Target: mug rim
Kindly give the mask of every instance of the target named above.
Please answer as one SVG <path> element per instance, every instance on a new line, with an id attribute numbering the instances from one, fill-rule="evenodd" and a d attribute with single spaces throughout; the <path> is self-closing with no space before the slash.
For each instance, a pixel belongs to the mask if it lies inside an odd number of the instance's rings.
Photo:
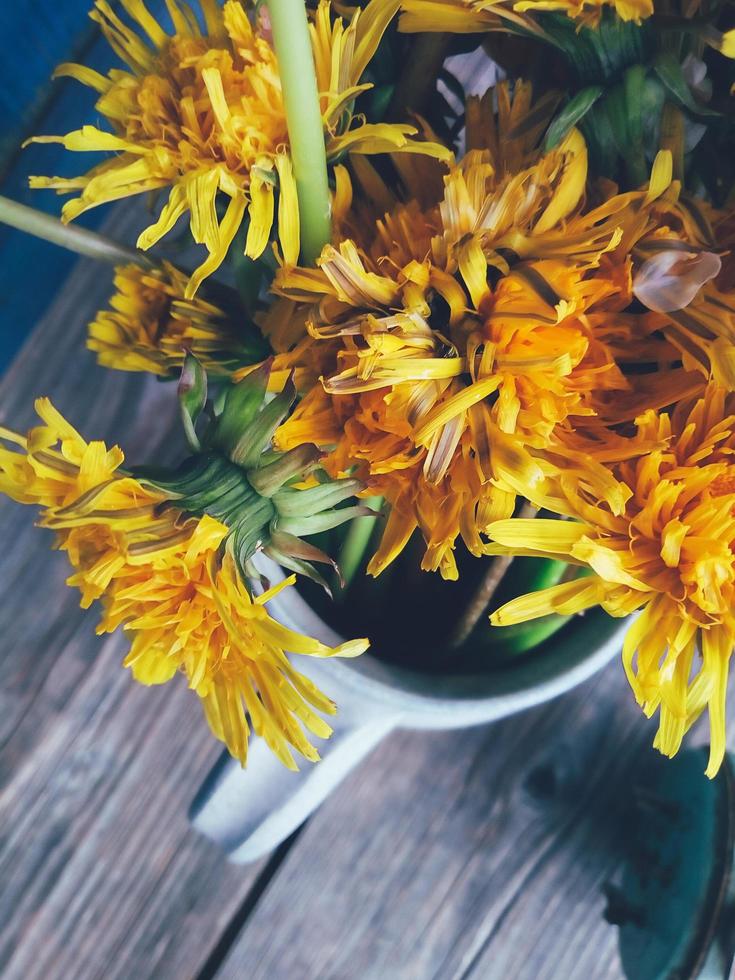
<path id="1" fill-rule="evenodd" d="M 332 688 L 339 699 L 347 692 L 360 702 L 368 701 L 384 712 L 415 716 L 445 716 L 442 727 L 458 727 L 503 716 L 548 700 L 576 686 L 592 676 L 622 650 L 623 637 L 631 618 L 615 619 L 598 607 L 578 616 L 544 644 L 544 657 L 536 659 L 528 654 L 505 666 L 479 673 L 451 673 L 423 672 L 383 660 L 368 651 L 357 658 L 309 658 L 307 673 Z M 278 594 L 270 603 L 279 620 L 289 627 L 317 638 L 332 647 L 344 642 L 346 638 L 335 631 L 294 587 Z M 267 572 L 272 583 L 285 576 L 272 565 Z"/>

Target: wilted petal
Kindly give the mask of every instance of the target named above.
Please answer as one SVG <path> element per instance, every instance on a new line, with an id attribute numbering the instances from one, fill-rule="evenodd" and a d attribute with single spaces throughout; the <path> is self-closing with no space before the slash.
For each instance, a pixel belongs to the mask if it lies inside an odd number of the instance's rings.
<path id="1" fill-rule="evenodd" d="M 645 261 L 635 274 L 633 282 L 633 291 L 637 299 L 650 310 L 661 313 L 666 313 L 684 308 L 692 302 L 703 285 L 718 275 L 722 264 L 719 256 L 712 252 L 688 252 L 671 249 L 661 251 Z"/>

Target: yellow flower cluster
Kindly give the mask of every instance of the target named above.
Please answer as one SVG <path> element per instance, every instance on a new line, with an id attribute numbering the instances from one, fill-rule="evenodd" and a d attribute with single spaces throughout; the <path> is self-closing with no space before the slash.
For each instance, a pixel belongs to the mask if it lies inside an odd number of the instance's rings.
<path id="1" fill-rule="evenodd" d="M 667 153 L 657 159 L 650 184 L 638 191 L 613 195 L 600 206 L 587 206 L 587 152 L 582 136 L 574 130 L 558 148 L 546 154 L 513 146 L 505 135 L 530 106 L 529 87 L 517 86 L 515 102 L 504 85 L 498 92 L 501 104 L 500 139 L 484 141 L 503 148 L 496 159 L 489 150 L 473 150 L 445 176 L 442 199 L 432 208 L 400 203 L 370 226 L 362 225 L 362 245 L 350 239 L 324 249 L 317 269 L 284 268 L 275 283 L 278 291 L 298 302 L 313 302 L 304 314 L 313 341 L 304 356 L 317 358 L 325 381 L 310 390 L 276 436 L 282 449 L 310 441 L 330 450 L 328 464 L 336 474 L 356 466 L 359 477 L 391 503 L 390 519 L 370 569 L 376 575 L 396 557 L 418 526 L 428 546 L 422 567 L 456 579 L 455 544 L 458 535 L 475 556 L 485 553 L 481 536 L 492 521 L 513 514 L 517 494 L 531 498 L 564 453 L 570 471 L 581 465 L 581 478 L 597 478 L 580 452 L 572 452 L 575 432 L 591 418 L 604 416 L 611 410 L 603 395 L 612 393 L 619 414 L 632 391 L 615 358 L 614 335 L 622 332 L 630 356 L 636 355 L 636 342 L 623 311 L 631 303 L 631 250 L 656 227 L 656 201 L 676 197 Z M 652 373 L 645 399 L 666 401 L 679 376 L 691 389 L 702 382 L 684 372 Z M 604 472 L 598 479 L 615 492 Z"/>
<path id="2" fill-rule="evenodd" d="M 712 735 L 708 776 L 717 773 L 725 752 L 725 697 L 729 662 L 735 642 L 735 403 L 734 396 L 712 382 L 699 398 L 681 401 L 672 412 L 647 412 L 637 421 L 637 431 L 628 448 L 629 457 L 611 467 L 627 502 L 617 514 L 606 504 L 576 490 L 569 481 L 559 480 L 554 510 L 569 520 L 504 520 L 489 526 L 488 533 L 498 544 L 496 552 L 510 551 L 559 558 L 589 568 L 591 575 L 510 601 L 493 614 L 495 625 L 508 625 L 555 612 L 570 614 L 600 604 L 615 617 L 642 610 L 628 630 L 623 653 L 625 669 L 636 697 L 648 716 L 658 711 L 660 720 L 655 745 L 669 757 L 677 752 L 686 730 L 708 708 Z"/>
<path id="3" fill-rule="evenodd" d="M 391 504 L 388 524 L 369 570 L 378 575 L 400 552 L 418 527 L 427 545 L 422 567 L 456 578 L 455 546 L 458 536 L 473 555 L 535 555 L 586 566 L 595 573 L 513 601 L 492 616 L 494 625 L 509 625 L 553 613 L 568 615 L 599 604 L 618 617 L 643 608 L 626 641 L 625 666 L 636 696 L 647 713 L 661 712 L 656 746 L 671 756 L 694 720 L 708 707 L 713 732 L 709 776 L 718 770 L 724 751 L 724 686 L 734 641 L 735 522 L 732 411 L 735 293 L 728 261 L 720 256 L 731 235 L 729 217 L 680 192 L 667 151 L 658 154 L 647 186 L 624 193 L 589 182 L 585 143 L 575 130 L 550 153 L 513 139 L 519 116 L 533 116 L 529 90 L 516 82 L 516 102 L 505 85 L 498 88 L 499 122 L 488 130 L 477 105 L 468 107 L 468 144 L 474 147 L 443 179 L 443 190 L 434 206 L 395 199 L 386 214 L 368 225 L 363 210 L 348 239 L 324 249 L 317 269 L 283 268 L 275 285 L 301 311 L 310 340 L 299 349 L 323 374 L 276 435 L 282 448 L 313 442 L 325 449 L 332 473 L 353 472 Z M 574 520 L 512 518 L 518 495 L 550 513 Z M 704 659 L 692 670 L 697 649 Z"/>
<path id="4" fill-rule="evenodd" d="M 656 14 L 654 0 L 401 0 L 400 30 L 407 32 L 440 32 L 463 33 L 501 31 L 543 35 L 543 31 L 534 15 L 549 13 L 557 13 L 572 19 L 578 27 L 598 28 L 602 16 L 608 11 L 624 22 L 630 22 L 639 25 Z M 716 33 L 709 27 L 707 41 L 729 57 L 735 56 L 735 33 L 728 31 L 724 37 Z M 667 4 L 665 9 L 658 12 L 666 15 L 693 18 L 700 14 L 702 5 L 698 0 L 689 3 Z"/>
<path id="5" fill-rule="evenodd" d="M 269 615 L 265 605 L 295 580 L 293 576 L 254 598 L 239 577 L 231 551 L 221 546 L 229 529 L 209 516 L 193 518 L 179 512 L 162 494 L 122 471 L 123 455 L 119 448 L 107 449 L 102 442 L 87 442 L 44 398 L 35 405 L 43 423 L 24 437 L 0 428 L 0 438 L 16 449 L 0 444 L 0 491 L 21 502 L 42 507 L 40 525 L 53 530 L 74 571 L 67 583 L 80 589 L 83 608 L 98 600 L 103 608 L 98 633 L 112 632 L 121 626 L 131 645 L 124 662 L 142 684 L 161 684 L 181 672 L 201 699 L 212 732 L 245 765 L 250 725 L 288 767 L 296 768 L 291 748 L 313 761 L 319 756 L 302 729 L 325 739 L 332 729 L 317 712 L 333 714 L 335 705 L 290 664 L 285 652 L 310 656 L 357 656 L 365 650 L 368 642 L 357 639 L 332 648 L 283 626 Z"/>
<path id="6" fill-rule="evenodd" d="M 185 297 L 192 298 L 202 281 L 221 265 L 246 214 L 249 218 L 245 253 L 255 259 L 266 249 L 274 219 L 274 190 L 278 186 L 278 237 L 286 262 L 297 262 L 300 248 L 299 214 L 278 63 L 266 31 L 252 22 L 247 5 L 239 0 L 200 0 L 205 26 L 203 30 L 193 8 L 179 2 L 168 5 L 175 33 L 168 35 L 140 0 L 124 0 L 122 5 L 135 26 L 129 26 L 106 0 L 96 0 L 92 15 L 111 47 L 127 66 L 127 70 L 111 69 L 106 76 L 78 63 L 61 65 L 55 74 L 74 78 L 98 92 L 97 111 L 111 125 L 112 133 L 90 123 L 65 136 L 35 137 L 34 142 L 57 142 L 73 152 L 103 151 L 116 154 L 79 178 L 33 177 L 31 186 L 80 195 L 63 205 L 63 220 L 70 221 L 92 207 L 133 195 L 169 188 L 169 197 L 157 220 L 140 235 L 137 246 L 147 250 L 169 232 L 183 215 L 189 213 L 192 238 L 210 253 L 188 282 Z M 439 144 L 414 140 L 417 130 L 409 124 L 368 123 L 353 116 L 350 108 L 356 96 L 370 86 L 359 81 L 398 5 L 398 0 L 373 0 L 365 10 L 356 12 L 346 27 L 340 17 L 333 21 L 328 0 L 320 0 L 310 30 L 328 159 L 335 159 L 347 152 L 364 154 L 408 150 L 447 158 L 452 154 Z M 217 194 L 229 200 L 223 216 L 217 215 Z"/>
<path id="7" fill-rule="evenodd" d="M 624 21 L 640 22 L 653 14 L 654 0 L 489 0 L 402 0 L 401 9 L 400 29 L 407 32 L 482 32 L 520 29 L 530 33 L 538 30 L 533 21 L 525 15 L 548 11 L 562 13 L 582 25 L 596 27 L 605 8 L 612 9 Z"/>
<path id="8" fill-rule="evenodd" d="M 105 366 L 170 377 L 184 367 L 179 393 L 192 464 L 157 486 L 124 472 L 121 451 L 84 440 L 45 400 L 38 403 L 44 424 L 24 438 L 2 429 L 0 491 L 38 507 L 71 562 L 83 605 L 102 604 L 101 632 L 122 628 L 131 641 L 126 663 L 143 683 L 161 683 L 181 671 L 202 700 L 212 730 L 243 763 L 251 726 L 289 766 L 293 750 L 317 758 L 304 730 L 326 738 L 332 703 L 290 664 L 287 654 L 355 656 L 368 646 L 363 639 L 332 648 L 282 627 L 265 607 L 294 577 L 257 596 L 250 589 L 258 550 L 327 586 L 311 565 L 331 559 L 303 537 L 329 531 L 367 509 L 341 506 L 353 494 L 384 498 L 387 517 L 367 570 L 377 577 L 415 541 L 423 544 L 422 568 L 456 580 L 459 548 L 484 561 L 511 554 L 552 558 L 582 569 L 584 574 L 506 603 L 491 616 L 497 626 L 602 606 L 615 617 L 638 612 L 626 639 L 623 664 L 645 714 L 659 713 L 658 749 L 671 756 L 695 719 L 708 710 L 712 729 L 709 776 L 724 758 L 724 691 L 735 634 L 735 229 L 726 166 L 700 178 L 692 152 L 727 99 L 706 77 L 705 45 L 735 57 L 735 34 L 719 8 L 644 0 L 372 0 L 351 9 L 324 0 L 300 9 L 301 74 L 310 76 L 311 148 L 319 158 L 318 231 L 310 227 L 293 77 L 280 43 L 286 8 L 232 0 L 167 1 L 170 28 L 161 25 L 142 0 L 95 0 L 92 16 L 124 66 L 102 74 L 75 63 L 57 69 L 97 91 L 98 125 L 35 141 L 113 154 L 81 177 L 32 177 L 32 185 L 75 195 L 62 209 L 65 222 L 102 203 L 150 192 L 167 195 L 156 220 L 139 235 L 138 247 L 150 249 L 184 217 L 207 258 L 191 275 L 167 261 L 117 267 L 113 299 L 90 326 L 88 344 Z M 450 98 L 406 122 L 422 64 L 386 67 L 392 52 L 414 42 L 387 28 L 397 16 L 398 31 L 522 35 L 476 42 L 496 54 L 512 78 L 454 111 L 450 74 L 441 73 Z M 539 39 L 552 45 L 549 74 L 566 88 L 534 93 L 511 69 Z M 197 290 L 230 253 L 242 303 L 222 281 Z M 244 320 L 259 327 L 268 357 L 245 339 Z M 442 54 L 442 40 L 422 38 L 410 50 Z M 723 116 L 705 150 L 712 156 L 726 127 Z M 515 517 L 524 500 L 544 514 L 533 519 Z"/>

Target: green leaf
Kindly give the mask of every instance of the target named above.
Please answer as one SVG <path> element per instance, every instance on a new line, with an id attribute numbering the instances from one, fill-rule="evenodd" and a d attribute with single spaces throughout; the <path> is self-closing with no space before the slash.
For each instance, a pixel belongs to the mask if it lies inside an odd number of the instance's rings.
<path id="1" fill-rule="evenodd" d="M 647 71 L 642 65 L 634 65 L 624 73 L 623 83 L 625 98 L 628 138 L 635 144 L 636 149 L 642 149 L 643 141 L 643 109 L 641 97 Z"/>
<path id="2" fill-rule="evenodd" d="M 603 93 L 603 86 L 594 85 L 583 89 L 571 99 L 556 117 L 548 128 L 544 143 L 544 151 L 547 152 L 559 144 L 570 131 L 582 119 Z"/>
<path id="3" fill-rule="evenodd" d="M 181 417 L 187 441 L 191 448 L 195 451 L 199 451 L 201 447 L 200 441 L 196 433 L 196 423 L 206 403 L 207 395 L 207 378 L 206 371 L 198 360 L 191 352 L 187 350 L 177 389 Z"/>
<path id="4" fill-rule="evenodd" d="M 590 156 L 590 171 L 614 179 L 617 175 L 618 150 L 612 135 L 603 100 L 586 115 L 580 122 L 580 128 L 587 144 Z"/>
<path id="5" fill-rule="evenodd" d="M 644 146 L 646 154 L 648 160 L 653 160 L 660 147 L 661 121 L 666 94 L 666 90 L 658 77 L 652 74 L 648 74 L 644 81 L 639 94 Z"/>
<path id="6" fill-rule="evenodd" d="M 657 54 L 654 60 L 653 65 L 655 72 L 669 92 L 680 105 L 697 115 L 717 118 L 720 114 L 703 106 L 694 99 L 687 83 L 681 66 L 676 57 L 669 52 L 663 51 Z"/>

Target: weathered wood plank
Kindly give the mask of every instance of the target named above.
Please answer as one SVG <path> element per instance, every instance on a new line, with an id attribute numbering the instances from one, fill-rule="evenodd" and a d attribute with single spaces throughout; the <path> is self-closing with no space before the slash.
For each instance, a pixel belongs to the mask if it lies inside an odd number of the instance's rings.
<path id="1" fill-rule="evenodd" d="M 619 869 L 628 833 L 630 793 L 640 762 L 652 759 L 652 727 L 635 708 L 620 666 L 616 662 L 590 683 L 552 703 L 484 729 L 452 733 L 398 733 L 376 752 L 311 821 L 242 932 L 217 980 L 284 978 L 385 980 L 620 980 L 616 930 L 603 920 L 603 887 Z"/>
<path id="2" fill-rule="evenodd" d="M 4 501 L 0 506 L 0 663 L 3 674 L 0 721 L 0 973 L 6 978 L 185 978 L 197 974 L 247 895 L 259 870 L 228 867 L 215 848 L 189 830 L 185 812 L 194 791 L 220 752 L 206 728 L 196 699 L 182 683 L 155 690 L 136 685 L 120 665 L 124 650 L 120 638 L 97 639 L 94 634 L 95 613 L 79 611 L 77 595 L 62 584 L 68 571 L 64 557 L 50 552 L 51 535 L 32 528 L 32 510 Z M 171 450 L 170 424 L 175 412 L 173 390 L 147 377 L 102 371 L 83 348 L 84 325 L 110 291 L 110 269 L 83 262 L 76 271 L 0 385 L 2 423 L 23 429 L 33 422 L 33 396 L 48 393 L 62 411 L 87 434 L 120 441 L 133 458 Z M 122 208 L 112 219 L 119 236 L 141 222 Z"/>

